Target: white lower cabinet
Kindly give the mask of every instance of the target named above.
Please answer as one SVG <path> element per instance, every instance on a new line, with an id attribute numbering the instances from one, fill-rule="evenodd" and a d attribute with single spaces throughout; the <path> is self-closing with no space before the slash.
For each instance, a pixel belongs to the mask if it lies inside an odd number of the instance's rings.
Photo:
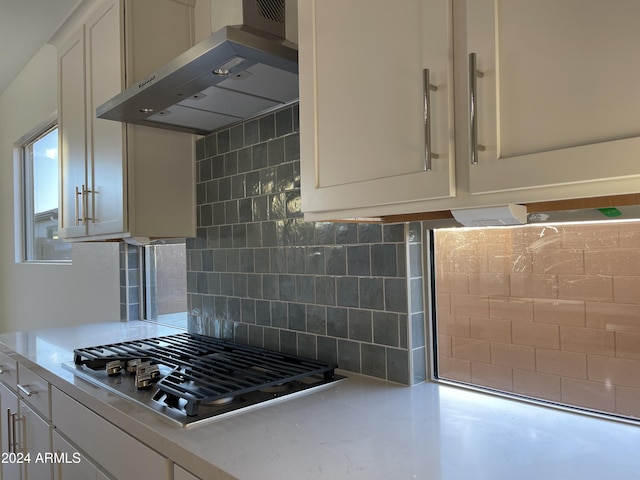
<path id="1" fill-rule="evenodd" d="M 54 460 L 51 456 L 50 426 L 48 422 L 42 418 L 24 402 L 20 401 L 19 409 L 20 413 L 20 446 L 25 455 L 29 458 L 23 465 L 23 474 L 22 478 L 26 480 L 35 480 L 48 479 L 52 478 L 52 471 Z"/>
<path id="2" fill-rule="evenodd" d="M 174 480 L 200 480 L 199 478 L 185 470 L 181 467 L 175 463 L 174 468 Z"/>
<path id="3" fill-rule="evenodd" d="M 54 466 L 54 480 L 99 480 L 108 477 L 99 471 L 98 467 L 91 462 L 86 456 L 79 452 L 77 448 L 72 445 L 58 433 L 55 429 L 52 434 L 52 444 L 54 453 L 60 461 Z"/>
<path id="4" fill-rule="evenodd" d="M 3 354 L 0 358 L 2 374 L 2 380 L 9 383 L 0 382 L 0 443 L 2 447 L 1 478 L 5 480 L 44 480 L 52 478 L 51 442 L 49 416 L 49 384 L 28 369 Z"/>
<path id="5" fill-rule="evenodd" d="M 17 395 L 4 384 L 0 382 L 0 411 L 3 413 L 0 416 L 0 442 L 2 447 L 1 452 L 2 456 L 8 459 L 15 453 L 16 446 L 14 441 L 13 428 L 15 424 L 15 419 L 18 413 L 18 400 Z M 0 476 L 3 480 L 16 479 L 21 479 L 21 464 L 9 461 L 0 463 Z"/>
<path id="6" fill-rule="evenodd" d="M 150 448 L 58 389 L 10 356 L 0 352 L 0 449 L 2 457 L 0 464 L 0 480 L 140 480 L 144 479 L 165 480 L 201 480 L 186 470 Z"/>
<path id="7" fill-rule="evenodd" d="M 85 454 L 111 476 L 120 480 L 137 480 L 149 478 L 156 480 L 170 480 L 172 465 L 170 460 L 162 456 L 57 389 L 52 387 L 51 403 L 52 413 L 52 422 L 56 429 L 72 444 L 80 446 Z M 68 477 L 83 479 L 82 475 L 83 471 L 79 470 L 78 477 Z M 57 438 L 58 446 L 61 438 Z"/>

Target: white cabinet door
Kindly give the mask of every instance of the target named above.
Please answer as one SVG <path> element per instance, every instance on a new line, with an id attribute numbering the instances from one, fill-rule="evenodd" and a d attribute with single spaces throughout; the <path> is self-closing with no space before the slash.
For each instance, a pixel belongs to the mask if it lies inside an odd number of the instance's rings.
<path id="1" fill-rule="evenodd" d="M 88 235 L 99 235 L 123 232 L 126 226 L 125 168 L 125 127 L 122 123 L 96 118 L 96 108 L 119 93 L 124 88 L 123 53 L 123 14 L 120 0 L 106 2 L 86 23 L 87 46 L 86 53 L 88 96 L 86 117 L 90 135 L 88 139 L 88 174 L 90 186 L 87 202 L 89 209 Z"/>
<path id="2" fill-rule="evenodd" d="M 26 403 L 20 401 L 21 432 L 20 439 L 21 447 L 24 454 L 29 456 L 29 461 L 24 464 L 24 474 L 23 478 L 26 480 L 42 480 L 51 479 L 53 472 L 52 468 L 53 463 L 46 460 L 44 456 L 52 451 L 51 447 L 50 430 L 48 423 L 37 415 Z"/>
<path id="3" fill-rule="evenodd" d="M 193 135 L 141 127 L 129 128 L 123 123 L 96 118 L 96 108 L 121 92 L 135 75 L 150 74 L 149 68 L 155 68 L 187 50 L 192 44 L 193 2 L 166 0 L 102 0 L 94 2 L 95 8 L 78 26 L 68 26 L 71 32 L 66 43 L 59 47 L 60 105 L 59 112 L 61 169 L 61 234 L 63 238 L 77 241 L 111 239 L 126 237 L 190 237 L 195 235 L 195 164 Z"/>
<path id="4" fill-rule="evenodd" d="M 97 468 L 73 446 L 70 444 L 55 431 L 52 434 L 52 445 L 54 454 L 65 460 L 56 463 L 54 467 L 54 480 L 96 480 L 97 476 Z"/>
<path id="5" fill-rule="evenodd" d="M 467 0 L 467 54 L 476 53 L 478 71 L 484 76 L 477 79 L 476 104 L 478 143 L 486 148 L 478 153 L 478 164 L 470 166 L 470 191 L 476 193 L 526 189 L 540 186 L 585 183 L 585 196 L 589 196 L 589 182 L 605 179 L 638 177 L 640 173 L 640 97 L 637 93 L 640 70 L 640 31 L 636 22 L 640 15 L 640 2 L 633 0 Z"/>
<path id="6" fill-rule="evenodd" d="M 126 224 L 124 185 L 125 133 L 123 124 L 96 118 L 95 108 L 120 92 L 124 85 L 122 61 L 123 33 L 121 5 L 120 0 L 110 0 L 102 3 L 59 53 L 59 114 L 61 170 L 61 233 L 64 238 L 74 238 L 123 232 Z"/>
<path id="7" fill-rule="evenodd" d="M 16 453 L 19 451 L 17 443 L 18 439 L 15 434 L 15 430 L 19 422 L 17 421 L 18 409 L 18 399 L 15 393 L 5 386 L 4 384 L 0 383 L 0 420 L 0 438 L 1 452 L 3 456 L 7 454 Z M 21 479 L 21 466 L 18 462 L 8 461 L 0 463 L 0 470 L 2 474 L 2 479 Z M 6 458 L 11 461 L 11 456 Z"/>
<path id="8" fill-rule="evenodd" d="M 52 388 L 51 400 L 52 408 L 52 423 L 71 441 L 82 448 L 85 453 L 112 476 L 121 480 L 139 480 L 145 478 L 160 480 L 169 480 L 171 474 L 172 466 L 170 461 L 71 398 L 55 388 Z"/>
<path id="9" fill-rule="evenodd" d="M 185 470 L 179 466 L 178 465 L 174 465 L 174 480 L 199 480 L 198 477 L 197 477 L 190 473 Z"/>
<path id="10" fill-rule="evenodd" d="M 412 202 L 455 195 L 454 181 L 452 57 L 452 8 L 449 0 L 405 0 L 398 2 L 383 0 L 303 0 L 299 2 L 300 110 L 302 207 L 305 213 Z M 426 122 L 424 69 L 429 69 L 431 83 L 437 90 L 426 90 L 431 105 L 430 122 Z M 426 157 L 427 147 L 433 152 L 431 162 Z"/>
<path id="11" fill-rule="evenodd" d="M 86 207 L 82 191 L 87 188 L 86 161 L 85 83 L 84 79 L 85 65 L 85 41 L 84 28 L 80 28 L 58 52 L 59 95 L 58 99 L 59 107 L 58 113 L 59 135 L 59 154 L 61 170 L 60 181 L 60 194 L 59 225 L 61 236 L 65 239 L 86 236 L 86 227 L 80 219 L 83 218 L 83 209 Z"/>

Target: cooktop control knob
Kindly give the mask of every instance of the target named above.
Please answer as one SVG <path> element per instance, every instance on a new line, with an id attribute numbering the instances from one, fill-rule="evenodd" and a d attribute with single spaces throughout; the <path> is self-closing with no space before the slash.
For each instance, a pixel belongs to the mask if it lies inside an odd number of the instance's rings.
<path id="1" fill-rule="evenodd" d="M 112 376 L 119 375 L 121 372 L 123 366 L 121 361 L 119 360 L 115 360 L 113 361 L 107 362 L 105 368 L 106 371 L 108 376 Z"/>
<path id="2" fill-rule="evenodd" d="M 153 382 L 159 380 L 160 376 L 160 371 L 158 365 L 152 365 L 148 362 L 143 362 L 136 366 L 135 383 L 137 388 L 142 389 L 147 388 L 151 386 Z"/>

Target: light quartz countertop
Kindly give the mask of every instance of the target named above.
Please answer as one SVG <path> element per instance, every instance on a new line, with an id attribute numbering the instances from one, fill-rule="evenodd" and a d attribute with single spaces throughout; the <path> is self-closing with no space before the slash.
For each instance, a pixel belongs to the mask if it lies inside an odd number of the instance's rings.
<path id="1" fill-rule="evenodd" d="M 114 322 L 0 335 L 4 353 L 16 352 L 16 358 L 53 385 L 160 453 L 203 479 L 225 480 L 230 479 L 310 479 L 405 479 L 456 480 L 460 479 L 525 480 L 579 478 L 583 480 L 608 478 L 637 479 L 640 471 L 640 457 L 637 453 L 640 437 L 640 426 L 595 418 L 433 383 L 406 387 L 346 372 L 348 379 L 327 388 L 233 416 L 185 428 L 161 419 L 157 414 L 75 377 L 60 364 L 72 360 L 75 348 L 176 333 L 181 330 L 145 322 Z"/>

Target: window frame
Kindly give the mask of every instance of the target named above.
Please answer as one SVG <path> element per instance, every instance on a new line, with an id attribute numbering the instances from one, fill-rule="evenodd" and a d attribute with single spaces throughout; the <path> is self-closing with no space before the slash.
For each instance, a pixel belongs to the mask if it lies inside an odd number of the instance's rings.
<path id="1" fill-rule="evenodd" d="M 175 317 L 171 319 L 171 314 L 158 314 L 157 293 L 158 286 L 157 253 L 157 247 L 172 245 L 184 245 L 186 263 L 188 254 L 186 246 L 186 238 L 169 239 L 157 240 L 148 245 L 139 246 L 140 264 L 139 262 L 140 302 L 140 315 L 144 320 L 178 328 L 188 329 L 188 296 L 185 291 L 185 300 L 187 307 L 185 311 L 174 313 Z"/>
<path id="2" fill-rule="evenodd" d="M 73 262 L 71 258 L 65 259 L 45 259 L 35 258 L 35 237 L 34 220 L 35 216 L 34 209 L 34 180 L 33 157 L 29 147 L 56 129 L 60 132 L 57 116 L 55 112 L 14 143 L 15 199 L 15 263 L 69 265 Z M 58 179 L 61 172 L 59 150 L 58 144 Z M 58 209 L 60 209 L 59 192 L 58 194 Z"/>

